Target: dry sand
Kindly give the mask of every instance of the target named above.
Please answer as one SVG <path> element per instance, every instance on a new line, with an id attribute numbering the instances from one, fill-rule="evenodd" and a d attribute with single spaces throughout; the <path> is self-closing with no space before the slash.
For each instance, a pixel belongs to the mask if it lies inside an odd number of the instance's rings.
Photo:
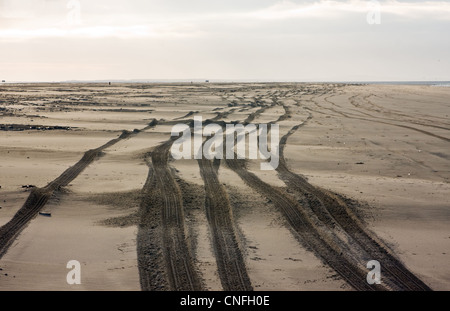
<path id="1" fill-rule="evenodd" d="M 310 184 L 357 201 L 355 213 L 370 233 L 378 237 L 398 261 L 433 290 L 450 290 L 450 132 L 450 88 L 414 85 L 244 84 L 121 84 L 110 86 L 95 84 L 31 84 L 0 86 L 0 211 L 0 226 L 7 224 L 24 204 L 31 191 L 21 186 L 30 185 L 43 188 L 80 160 L 86 151 L 97 148 L 120 136 L 124 131 L 143 130 L 122 138 L 107 148 L 66 186 L 55 190 L 41 210 L 51 212 L 51 218 L 38 215 L 25 224 L 0 256 L 0 290 L 141 290 L 142 248 L 137 247 L 139 217 L 143 202 L 139 196 L 152 172 L 150 155 L 156 147 L 169 139 L 172 125 L 198 116 L 215 121 L 244 121 L 251 116 L 251 124 L 277 122 L 280 126 L 280 138 L 296 125 L 303 124 L 289 136 L 284 152 L 287 166 L 291 172 L 305 177 Z M 319 256 L 319 252 L 307 247 L 277 204 L 247 184 L 223 161 L 216 175 L 228 197 L 230 211 L 228 227 L 234 237 L 253 290 L 351 290 L 356 288 Z M 194 270 L 205 290 L 223 290 L 224 286 L 216 255 L 215 226 L 207 221 L 204 184 L 197 160 L 170 160 L 167 165 L 176 181 L 189 184 L 191 200 L 186 199 L 186 189 L 181 191 L 184 208 L 184 228 Z M 247 170 L 273 189 L 279 189 L 284 196 L 298 198 L 276 171 L 260 171 L 259 160 L 247 162 Z M 82 264 L 82 285 L 66 284 L 67 262 L 74 259 Z M 171 289 L 171 281 L 161 274 L 152 286 Z M 319 222 L 318 231 L 326 235 L 335 232 Z M 35 126 L 59 126 L 65 129 L 38 130 Z M 366 254 L 358 248 L 354 252 L 363 259 Z M 158 238 L 166 229 L 157 229 L 153 233 Z M 157 126 L 147 126 L 153 119 L 160 120 Z M 361 260 L 358 267 L 367 270 Z M 155 265 L 165 265 L 161 258 Z"/>

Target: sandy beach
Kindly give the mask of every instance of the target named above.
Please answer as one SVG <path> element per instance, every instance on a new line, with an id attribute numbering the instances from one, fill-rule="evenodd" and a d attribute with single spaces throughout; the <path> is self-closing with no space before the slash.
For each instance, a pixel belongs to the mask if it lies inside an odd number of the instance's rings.
<path id="1" fill-rule="evenodd" d="M 450 88 L 427 85 L 274 83 L 174 83 L 162 84 L 41 83 L 37 84 L 1 84 L 0 92 L 0 291 L 13 290 L 257 290 L 309 291 L 314 290 L 450 290 Z M 173 159 L 171 132 L 175 124 L 191 124 L 194 116 L 201 116 L 204 123 L 279 124 L 280 163 L 275 170 L 260 170 L 262 159 L 244 160 Z M 378 260 L 381 266 L 381 284 L 369 285 L 366 280 L 369 260 Z M 66 281 L 70 259 L 81 263 L 81 285 L 69 285 Z M 52 213 L 50 217 L 38 213 Z"/>

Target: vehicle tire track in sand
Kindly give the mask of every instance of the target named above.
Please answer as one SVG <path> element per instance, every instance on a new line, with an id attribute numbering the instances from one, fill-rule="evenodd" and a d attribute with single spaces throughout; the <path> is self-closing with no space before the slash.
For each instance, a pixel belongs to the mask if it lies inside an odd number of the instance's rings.
<path id="1" fill-rule="evenodd" d="M 244 260 L 238 244 L 232 219 L 232 213 L 228 196 L 225 190 L 219 181 L 217 172 L 219 167 L 218 160 L 213 164 L 213 161 L 204 158 L 198 161 L 200 172 L 204 182 L 206 195 L 205 204 L 206 214 L 212 234 L 213 245 L 220 278 L 224 290 L 229 291 L 249 291 L 253 290 L 246 268 Z"/>
<path id="2" fill-rule="evenodd" d="M 243 181 L 262 195 L 271 201 L 282 213 L 287 219 L 300 243 L 312 251 L 328 265 L 347 281 L 353 287 L 358 290 L 364 290 L 369 291 L 377 289 L 382 290 L 385 289 L 378 285 L 371 286 L 366 281 L 366 272 L 349 261 L 334 247 L 327 242 L 321 235 L 297 201 L 287 193 L 264 182 L 255 175 L 247 170 L 245 166 L 245 160 L 227 159 L 226 162 L 227 166 L 240 176 Z"/>
<path id="3" fill-rule="evenodd" d="M 249 115 L 243 122 L 244 125 L 247 125 L 253 121 L 254 119 L 260 115 L 271 106 L 262 106 L 261 108 L 254 112 L 250 114 Z"/>
<path id="4" fill-rule="evenodd" d="M 168 290 L 185 291 L 194 291 L 203 289 L 194 264 L 188 244 L 186 240 L 181 192 L 168 165 L 169 152 L 174 140 L 169 140 L 155 148 L 151 154 L 151 161 L 146 161 L 149 166 L 149 176 L 143 190 L 144 194 L 144 199 L 141 206 L 141 219 L 138 236 L 138 255 L 141 286 L 143 290 L 157 290 L 167 287 Z M 161 269 L 161 260 L 157 258 L 162 256 L 163 260 L 165 280 L 154 280 L 155 274 L 152 268 Z M 159 246 L 151 245 L 157 242 L 149 237 L 155 237 L 155 229 L 160 223 L 160 240 Z M 159 257 L 151 253 L 156 249 L 160 251 Z M 146 233 L 152 235 L 147 237 Z"/>
<path id="5" fill-rule="evenodd" d="M 299 242 L 312 251 L 340 275 L 353 287 L 358 290 L 364 290 L 368 291 L 377 290 L 385 290 L 384 286 L 376 285 L 369 285 L 366 281 L 366 271 L 355 265 L 346 258 L 342 253 L 341 249 L 331 242 L 326 236 L 321 233 L 313 222 L 297 201 L 297 200 L 287 193 L 264 182 L 255 175 L 247 170 L 244 160 L 237 160 L 235 156 L 235 159 L 226 159 L 225 162 L 229 168 L 239 175 L 242 180 L 249 186 L 268 199 L 276 206 L 287 219 Z M 287 106 L 285 106 L 285 117 L 289 116 L 291 112 Z M 300 124 L 291 129 L 292 133 L 304 124 Z M 307 120 L 312 117 L 310 113 Z"/>
<path id="6" fill-rule="evenodd" d="M 87 151 L 81 159 L 74 165 L 66 170 L 58 177 L 43 188 L 33 188 L 29 196 L 23 205 L 9 222 L 0 227 L 0 258 L 6 253 L 8 249 L 20 233 L 25 227 L 45 205 L 54 193 L 62 187 L 66 186 L 72 181 L 88 166 L 96 159 L 101 156 L 102 151 L 107 148 L 112 146 L 122 140 L 130 137 L 139 133 L 139 130 L 131 132 L 127 131 L 123 131 L 119 137 L 111 140 L 98 148 Z M 155 120 L 142 130 L 150 128 L 156 124 Z"/>
<path id="7" fill-rule="evenodd" d="M 332 196 L 309 184 L 303 177 L 294 174 L 287 169 L 283 151 L 289 136 L 291 135 L 307 122 L 313 116 L 310 114 L 304 122 L 293 127 L 280 141 L 280 164 L 277 171 L 290 190 L 301 193 L 306 199 L 309 206 L 321 223 L 315 224 L 312 218 L 296 200 L 285 193 L 265 183 L 253 174 L 247 171 L 245 167 L 245 162 L 237 160 L 226 160 L 227 165 L 234 171 L 249 185 L 272 201 L 285 215 L 294 230 L 299 236 L 301 241 L 305 243 L 321 258 L 347 281 L 350 285 L 359 290 L 387 290 L 391 289 L 402 290 L 430 290 L 427 286 L 409 271 L 396 259 L 383 248 L 380 243 L 375 242 L 376 237 L 368 235 L 362 226 L 355 226 L 355 222 L 351 222 L 345 218 L 345 225 L 341 225 L 344 219 L 337 217 L 343 214 L 340 210 L 331 208 L 336 205 L 330 204 Z M 327 237 L 323 230 L 319 230 L 316 226 L 326 225 L 331 230 L 336 223 L 340 225 L 346 234 L 355 239 L 366 252 L 383 263 L 383 269 L 388 275 L 388 279 L 381 285 L 369 285 L 366 280 L 365 265 L 355 264 L 342 251 L 348 246 Z M 339 219 L 331 223 L 324 215 L 325 213 Z M 284 107 L 286 117 L 290 112 L 287 107 Z"/>
<path id="8" fill-rule="evenodd" d="M 371 259 L 377 260 L 381 263 L 383 271 L 383 278 L 387 284 L 397 290 L 410 290 L 414 291 L 432 290 L 411 272 L 383 246 L 384 243 L 373 233 L 369 232 L 352 212 L 348 205 L 342 200 L 327 190 L 323 190 L 308 183 L 305 178 L 290 171 L 287 166 L 284 155 L 284 149 L 288 138 L 299 128 L 306 123 L 306 121 L 291 129 L 280 141 L 280 161 L 277 171 L 281 179 L 285 182 L 289 189 L 298 193 L 306 199 L 312 209 L 319 218 L 325 224 L 332 228 L 336 223 L 366 251 L 371 257 Z M 335 221 L 331 223 L 325 219 L 324 215 L 330 215 Z"/>
<path id="9" fill-rule="evenodd" d="M 318 104 L 317 101 L 311 100 L 306 100 L 313 103 L 319 108 L 331 111 L 340 115 L 346 118 L 355 119 L 383 124 L 404 128 L 418 132 L 450 143 L 450 138 L 445 137 L 431 132 L 427 131 L 408 125 L 393 123 L 382 120 L 386 120 L 386 118 L 379 117 L 371 115 L 372 119 L 365 118 L 355 114 L 347 112 L 346 113 L 342 112 L 330 107 L 325 107 Z M 405 121 L 400 120 L 397 122 L 409 122 Z M 322 113 L 324 112 L 316 111 L 315 112 Z M 427 125 L 419 124 L 422 126 L 426 126 Z M 331 96 L 326 99 L 328 100 Z"/>
<path id="10" fill-rule="evenodd" d="M 402 118 L 405 118 L 404 121 L 423 126 L 446 130 L 450 130 L 450 124 L 443 122 L 439 120 L 430 120 L 435 117 L 428 115 L 423 115 L 415 116 L 401 113 L 397 110 L 390 108 L 380 106 L 382 105 L 375 104 L 368 98 L 377 96 L 374 94 L 363 96 L 363 100 L 370 106 L 360 105 L 360 107 L 368 111 L 369 111 L 385 115 L 388 117 L 383 118 L 390 121 L 396 121 L 396 119 L 390 117 L 394 116 L 398 116 Z M 352 103 L 354 106 L 355 99 L 359 96 L 355 95 Z M 439 126 L 437 123 L 444 124 Z M 423 117 L 428 117 L 428 119 Z"/>

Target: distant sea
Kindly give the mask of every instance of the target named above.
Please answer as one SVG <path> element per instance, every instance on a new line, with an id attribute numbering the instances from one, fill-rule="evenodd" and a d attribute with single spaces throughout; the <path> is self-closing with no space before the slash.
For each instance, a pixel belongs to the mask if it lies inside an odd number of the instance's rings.
<path id="1" fill-rule="evenodd" d="M 450 81 L 389 81 L 381 82 L 375 81 L 377 82 L 362 82 L 360 83 L 367 84 L 382 84 L 401 85 L 427 85 L 439 87 L 450 87 Z"/>

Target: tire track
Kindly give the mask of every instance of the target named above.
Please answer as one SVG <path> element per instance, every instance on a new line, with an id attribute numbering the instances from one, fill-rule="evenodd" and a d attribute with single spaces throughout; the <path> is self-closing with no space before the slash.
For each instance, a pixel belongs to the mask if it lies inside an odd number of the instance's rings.
<path id="1" fill-rule="evenodd" d="M 313 186 L 307 182 L 305 178 L 290 171 L 287 166 L 284 155 L 284 149 L 288 138 L 307 121 L 294 127 L 280 140 L 280 161 L 277 171 L 281 179 L 285 182 L 289 189 L 298 193 L 306 200 L 313 211 L 325 225 L 332 228 L 337 224 L 365 251 L 370 255 L 372 259 L 378 260 L 382 264 L 384 282 L 392 288 L 396 290 L 403 290 L 422 291 L 431 289 L 411 272 L 397 259 L 391 254 L 380 239 L 374 234 L 365 229 L 363 225 L 353 213 L 347 204 L 335 195 L 328 191 Z M 331 220 L 325 216 L 327 215 L 331 216 Z"/>
<path id="2" fill-rule="evenodd" d="M 206 195 L 205 204 L 206 214 L 210 227 L 219 274 L 224 291 L 249 291 L 253 290 L 251 284 L 246 268 L 245 263 L 238 244 L 232 220 L 232 214 L 229 199 L 225 190 L 219 181 L 217 173 L 220 164 L 213 164 L 213 161 L 204 158 L 198 161 L 200 172 L 204 182 Z"/>
<path id="3" fill-rule="evenodd" d="M 252 122 L 255 118 L 261 114 L 271 106 L 264 106 L 262 107 L 256 111 L 250 114 L 243 122 L 244 125 L 246 125 Z"/>
<path id="4" fill-rule="evenodd" d="M 96 159 L 100 157 L 105 149 L 114 145 L 120 141 L 136 135 L 141 131 L 146 130 L 156 125 L 156 121 L 154 118 L 146 127 L 141 130 L 135 130 L 132 132 L 124 130 L 119 137 L 111 140 L 99 147 L 95 149 L 88 150 L 76 164 L 66 170 L 58 177 L 43 188 L 33 188 L 24 204 L 12 218 L 9 222 L 0 227 L 0 259 L 5 254 L 11 245 L 25 227 L 37 214 L 45 205 L 55 192 L 59 191 L 59 189 L 66 186 L 71 182 L 87 167 Z"/>
<path id="5" fill-rule="evenodd" d="M 383 124 L 404 128 L 411 130 L 442 140 L 446 142 L 450 142 L 450 138 L 445 137 L 437 134 L 408 125 L 393 123 L 385 121 L 381 121 L 387 118 L 382 118 L 371 115 L 372 119 L 365 118 L 354 114 L 351 114 L 347 112 L 345 113 L 329 107 L 324 107 L 320 105 L 314 100 L 309 100 L 312 102 L 319 108 L 328 110 L 338 114 L 346 118 L 355 119 Z M 423 126 L 428 126 L 423 124 L 419 124 Z M 408 122 L 406 121 L 398 121 L 401 122 Z"/>
<path id="6" fill-rule="evenodd" d="M 440 120 L 436 120 L 432 121 L 422 117 L 435 118 L 434 116 L 424 115 L 414 116 L 399 112 L 398 110 L 381 106 L 382 105 L 375 104 L 368 98 L 373 97 L 378 97 L 374 94 L 370 94 L 362 97 L 364 101 L 366 101 L 369 106 L 360 106 L 369 111 L 383 114 L 389 116 L 395 115 L 401 117 L 405 117 L 407 122 L 415 124 L 424 126 L 437 128 L 439 129 L 450 130 L 450 124 L 441 122 Z M 388 120 L 395 121 L 395 119 L 386 117 L 385 119 Z M 440 123 L 446 125 L 444 126 L 435 124 Z M 418 120 L 414 120 L 415 117 Z"/>
<path id="7" fill-rule="evenodd" d="M 430 121 L 419 117 L 415 121 L 412 116 L 406 114 L 393 112 L 395 110 L 388 110 L 378 105 L 373 104 L 368 98 L 375 95 L 370 93 L 370 95 L 364 96 L 363 99 L 368 105 L 377 108 L 370 108 L 365 105 L 357 104 L 355 100 L 359 95 L 354 95 L 349 98 L 351 104 L 359 110 L 358 112 L 365 115 L 369 117 L 387 121 L 393 121 L 410 123 L 421 126 L 434 128 L 446 130 L 450 130 L 447 126 L 442 126 L 435 124 L 429 124 Z M 363 109 L 370 112 L 374 112 L 379 114 L 386 115 L 385 117 L 381 116 L 376 116 L 372 114 L 367 113 L 360 111 Z M 327 99 L 333 97 L 333 94 L 327 98 L 324 98 L 325 101 L 337 107 L 342 109 L 342 107 L 335 104 Z M 396 115 L 406 119 L 400 120 L 388 117 L 393 115 Z"/>
<path id="8" fill-rule="evenodd" d="M 174 140 L 171 139 L 155 148 L 151 155 L 151 162 L 147 161 L 149 168 L 149 176 L 143 190 L 144 194 L 144 199 L 141 205 L 141 221 L 138 236 L 138 252 L 141 286 L 143 290 L 155 290 L 168 287 L 168 290 L 185 291 L 191 291 L 202 290 L 202 285 L 195 269 L 190 249 L 186 240 L 183 209 L 181 192 L 168 165 L 169 152 Z M 164 269 L 165 280 L 154 280 L 155 273 L 151 269 L 152 265 L 158 269 Z M 150 233 L 152 238 L 159 233 L 160 237 L 159 246 L 152 245 L 156 242 L 144 233 Z M 156 249 L 160 251 L 159 256 L 148 252 Z M 159 224 L 161 228 L 155 233 L 155 227 Z M 163 257 L 163 263 L 158 257 Z"/>
<path id="9" fill-rule="evenodd" d="M 111 140 L 98 148 L 87 151 L 77 163 L 65 171 L 58 177 L 43 188 L 33 188 L 29 196 L 24 204 L 12 218 L 9 222 L 0 227 L 0 258 L 5 254 L 11 245 L 25 227 L 45 205 L 55 192 L 61 188 L 66 186 L 72 181 L 88 166 L 96 159 L 101 156 L 103 150 L 114 145 L 118 142 L 131 136 L 137 134 L 140 130 L 135 130 L 134 132 L 124 131 L 122 133 L 119 137 Z M 155 122 L 152 121 L 144 130 L 154 126 Z"/>
<path id="10" fill-rule="evenodd" d="M 225 161 L 228 167 L 234 171 L 246 184 L 271 201 L 281 212 L 287 219 L 299 242 L 311 250 L 340 275 L 353 287 L 358 290 L 385 290 L 384 286 L 376 285 L 370 286 L 366 281 L 366 271 L 355 265 L 344 255 L 339 247 L 325 234 L 319 230 L 313 221 L 300 205 L 297 200 L 285 192 L 270 185 L 264 182 L 255 175 L 247 170 L 245 164 L 245 160 L 237 160 L 235 155 L 235 159 L 226 159 Z M 284 106 L 285 112 L 283 119 L 288 117 L 291 113 L 288 107 Z M 301 124 L 294 127 L 290 132 L 294 131 L 304 124 Z M 312 117 L 310 113 L 308 120 Z"/>
<path id="11" fill-rule="evenodd" d="M 309 120 L 313 116 L 310 114 L 304 122 L 293 127 L 280 141 L 280 164 L 277 169 L 278 173 L 289 189 L 300 195 L 304 198 L 303 202 L 307 205 L 315 215 L 311 215 L 306 212 L 305 207 L 300 205 L 296 199 L 278 189 L 272 187 L 262 181 L 253 174 L 247 171 L 245 167 L 245 162 L 237 160 L 226 160 L 227 165 L 240 176 L 243 181 L 273 202 L 283 213 L 302 242 L 308 246 L 323 260 L 339 274 L 352 286 L 358 290 L 430 290 L 430 288 L 414 275 L 408 269 L 383 247 L 383 243 L 375 236 L 369 233 L 353 214 L 344 201 L 328 192 L 315 187 L 308 183 L 304 178 L 289 171 L 284 158 L 284 148 L 289 137 Z M 381 261 L 383 268 L 383 285 L 369 285 L 366 280 L 365 263 L 358 262 L 354 263 L 354 257 L 346 251 L 350 248 L 351 252 L 356 248 L 360 248 L 372 258 Z M 339 230 L 347 236 L 356 241 L 358 246 L 352 245 L 337 238 Z M 285 113 L 281 119 L 287 118 L 290 113 L 289 108 L 284 105 Z M 331 237 L 327 236 L 330 231 L 335 234 Z M 318 218 L 319 222 L 315 222 L 314 218 Z M 323 226 L 329 231 L 324 231 Z"/>
<path id="12" fill-rule="evenodd" d="M 171 146 L 176 138 L 172 136 L 169 140 L 155 148 L 147 157 L 147 164 L 149 168 L 149 174 L 143 189 L 143 199 L 141 203 L 140 213 L 141 220 L 139 224 L 137 244 L 139 276 L 142 290 L 202 290 L 203 286 L 194 267 L 194 261 L 185 236 L 182 194 L 168 165 L 169 153 Z M 238 290 L 247 291 L 252 289 L 243 258 L 238 245 L 231 219 L 231 211 L 226 193 L 218 182 L 217 173 L 220 162 L 213 162 L 205 159 L 198 162 L 205 182 L 206 197 L 205 204 L 207 215 L 212 230 L 217 263 L 223 288 L 230 290 Z M 195 124 L 192 119 L 182 120 L 192 128 Z M 234 109 L 221 113 L 221 117 L 228 116 Z M 218 115 L 212 119 L 203 121 L 207 124 L 218 119 Z M 158 123 L 166 125 L 174 121 L 163 121 Z M 224 122 L 217 121 L 220 125 L 225 126 Z"/>
<path id="13" fill-rule="evenodd" d="M 147 179 L 142 190 L 142 199 L 139 212 L 140 216 L 136 241 L 138 266 L 141 289 L 145 291 L 156 290 L 164 290 L 168 288 L 168 283 L 165 277 L 165 265 L 162 253 L 161 226 L 161 209 L 155 201 L 159 196 L 153 191 L 156 182 L 152 165 L 149 156 L 151 155 L 146 155 L 146 161 L 149 168 Z"/>
<path id="14" fill-rule="evenodd" d="M 296 200 L 288 194 L 264 182 L 246 169 L 244 160 L 228 159 L 226 161 L 227 166 L 240 176 L 243 181 L 262 195 L 273 202 L 273 203 L 282 213 L 288 221 L 299 242 L 314 252 L 320 258 L 341 276 L 353 287 L 358 290 L 365 290 L 370 291 L 376 289 L 383 291 L 384 287 L 377 285 L 370 286 L 366 281 L 366 272 L 359 267 L 350 262 L 336 247 L 332 245 L 323 237 Z"/>
<path id="15" fill-rule="evenodd" d="M 222 112 L 217 112 L 217 115 L 209 121 L 216 121 L 227 118 L 229 115 L 235 112 L 237 108 L 232 108 Z"/>
<path id="16" fill-rule="evenodd" d="M 197 113 L 199 113 L 199 111 L 189 111 L 186 115 L 176 118 L 172 119 L 175 120 L 181 120 L 191 116 Z"/>

